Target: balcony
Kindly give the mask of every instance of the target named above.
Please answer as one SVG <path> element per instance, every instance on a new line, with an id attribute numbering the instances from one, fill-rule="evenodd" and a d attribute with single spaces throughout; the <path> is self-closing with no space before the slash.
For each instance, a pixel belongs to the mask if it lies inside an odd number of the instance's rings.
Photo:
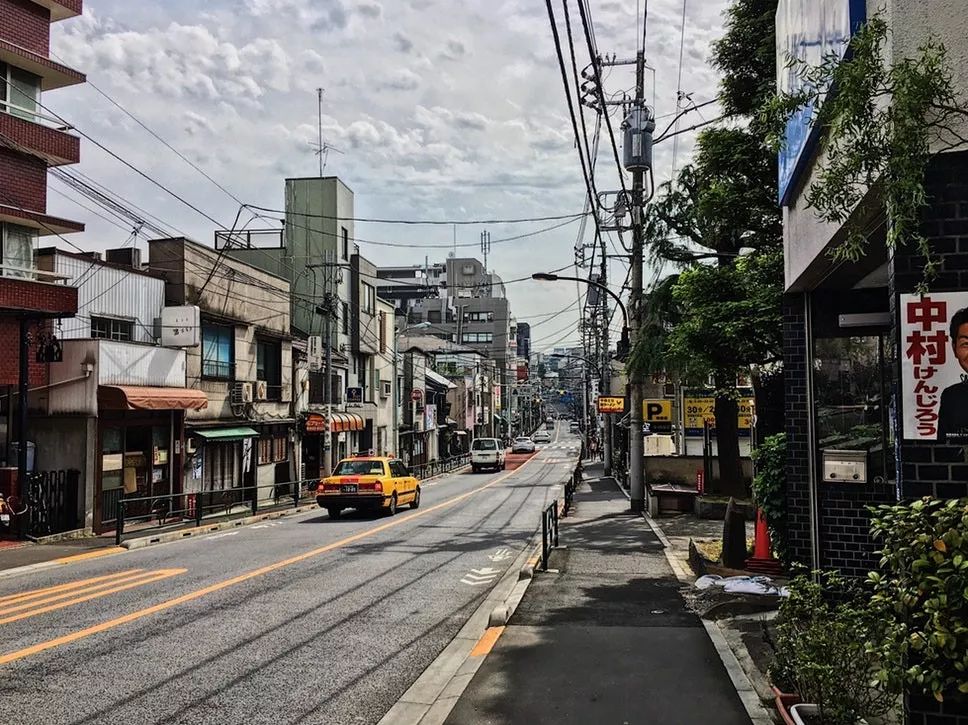
<path id="1" fill-rule="evenodd" d="M 71 317 L 76 314 L 78 306 L 77 288 L 63 284 L 63 278 L 40 270 L 18 268 L 7 265 L 0 265 L 0 310 L 5 313 L 15 312 L 24 313 L 31 317 L 47 317 L 52 318 Z"/>
<path id="2" fill-rule="evenodd" d="M 39 212 L 32 211 L 0 203 L 0 222 L 5 222 L 33 228 L 39 236 L 60 235 L 84 231 L 85 226 L 81 223 L 56 217 Z"/>
<path id="3" fill-rule="evenodd" d="M 82 73 L 8 41 L 0 39 L 0 61 L 24 70 L 41 78 L 41 91 L 47 91 L 68 86 L 80 84 L 85 82 L 86 76 Z"/>
<path id="4" fill-rule="evenodd" d="M 31 0 L 36 4 L 47 8 L 50 12 L 51 21 L 54 22 L 77 16 L 82 13 L 83 0 Z"/>
<path id="5" fill-rule="evenodd" d="M 50 167 L 78 163 L 80 156 L 80 138 L 68 133 L 63 126 L 47 124 L 51 121 L 41 114 L 32 114 L 31 118 L 13 115 L 19 111 L 7 107 L 4 103 L 0 101 L 0 137 L 4 137 L 20 148 L 44 160 Z"/>

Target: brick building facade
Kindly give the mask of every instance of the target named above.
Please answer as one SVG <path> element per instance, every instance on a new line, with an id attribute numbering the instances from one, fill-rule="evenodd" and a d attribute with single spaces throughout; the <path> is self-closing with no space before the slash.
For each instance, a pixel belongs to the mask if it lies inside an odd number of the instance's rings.
<path id="1" fill-rule="evenodd" d="M 37 350 L 42 342 L 49 342 L 50 320 L 73 316 L 77 311 L 77 290 L 69 286 L 68 280 L 37 270 L 34 257 L 40 237 L 80 231 L 85 227 L 80 223 L 47 214 L 47 171 L 49 167 L 75 163 L 79 160 L 79 139 L 45 111 L 42 95 L 48 91 L 84 82 L 84 75 L 50 58 L 50 26 L 54 22 L 81 14 L 83 0 L 0 0 L 0 349 L 5 350 L 0 363 L 0 386 L 6 386 L 2 393 L 4 444 L 0 457 L 10 465 L 26 465 L 22 457 L 9 455 L 10 443 L 24 437 L 23 425 L 27 425 L 26 438 L 30 439 L 29 423 L 18 414 L 28 387 L 38 387 L 47 384 L 47 364 Z M 22 379 L 20 362 L 23 355 L 29 355 L 27 380 Z M 5 423 L 10 419 L 17 421 L 11 426 Z"/>

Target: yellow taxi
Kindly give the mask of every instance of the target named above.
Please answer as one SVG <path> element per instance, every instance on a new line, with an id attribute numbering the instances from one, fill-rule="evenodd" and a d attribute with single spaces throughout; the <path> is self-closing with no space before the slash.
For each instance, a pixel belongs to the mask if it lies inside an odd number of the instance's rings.
<path id="1" fill-rule="evenodd" d="M 419 508 L 421 492 L 418 480 L 411 475 L 402 461 L 387 457 L 359 456 L 341 460 L 330 476 L 323 479 L 317 484 L 316 499 L 319 506 L 328 510 L 330 519 L 338 519 L 345 508 L 386 512 L 393 516 L 400 506 L 408 503 L 411 509 Z"/>

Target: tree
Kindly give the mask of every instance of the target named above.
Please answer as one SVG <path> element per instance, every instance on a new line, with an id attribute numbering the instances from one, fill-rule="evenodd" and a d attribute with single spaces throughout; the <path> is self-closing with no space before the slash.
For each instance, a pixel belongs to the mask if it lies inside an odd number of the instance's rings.
<path id="1" fill-rule="evenodd" d="M 693 161 L 682 169 L 673 182 L 665 184 L 648 214 L 645 239 L 654 255 L 684 268 L 662 299 L 678 314 L 674 324 L 660 331 L 661 343 L 640 339 L 631 363 L 677 370 L 687 380 L 714 375 L 717 440 L 722 493 L 745 494 L 739 450 L 737 375 L 753 366 L 778 365 L 782 357 L 782 221 L 777 202 L 777 161 L 757 113 L 775 94 L 775 58 L 774 25 L 777 0 L 736 0 L 727 12 L 726 35 L 714 45 L 713 64 L 722 71 L 721 102 L 731 121 L 701 132 Z M 746 249 L 752 250 L 751 256 L 740 256 Z"/>

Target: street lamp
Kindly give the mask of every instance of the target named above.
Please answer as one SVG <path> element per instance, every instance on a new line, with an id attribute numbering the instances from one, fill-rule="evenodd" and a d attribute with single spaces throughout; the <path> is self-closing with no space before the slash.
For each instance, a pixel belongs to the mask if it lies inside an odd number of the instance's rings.
<path id="1" fill-rule="evenodd" d="M 532 274 L 532 279 L 539 281 L 574 281 L 594 287 L 601 290 L 613 298 L 621 311 L 623 316 L 623 327 L 618 347 L 619 350 L 628 350 L 629 344 L 629 317 L 627 309 L 620 297 L 605 285 L 599 282 L 592 280 L 578 277 L 557 275 L 553 273 L 539 273 Z"/>

